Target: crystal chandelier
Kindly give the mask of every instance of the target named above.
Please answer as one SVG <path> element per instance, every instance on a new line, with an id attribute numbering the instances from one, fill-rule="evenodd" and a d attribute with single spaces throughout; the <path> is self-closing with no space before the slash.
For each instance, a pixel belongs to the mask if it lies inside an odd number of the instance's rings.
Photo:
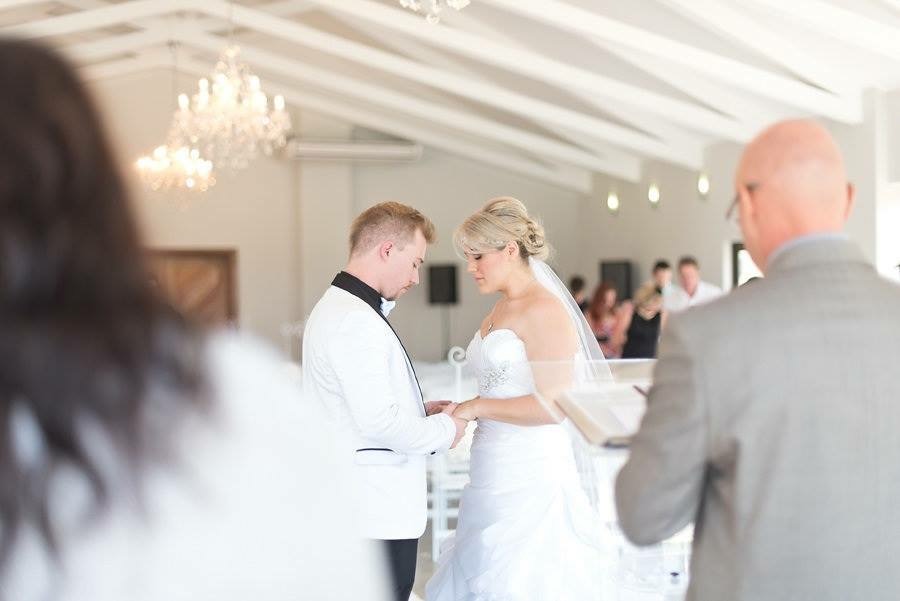
<path id="1" fill-rule="evenodd" d="M 170 190 L 178 192 L 205 192 L 215 184 L 212 162 L 202 157 L 198 149 L 189 145 L 175 124 L 174 115 L 166 136 L 166 143 L 156 147 L 153 152 L 138 159 L 135 164 L 143 183 L 155 191 Z M 177 89 L 177 44 L 170 41 L 168 45 L 172 53 L 173 60 L 172 83 L 174 96 Z"/>
<path id="2" fill-rule="evenodd" d="M 142 181 L 154 191 L 169 190 L 182 190 L 204 192 L 215 184 L 212 162 L 201 157 L 198 150 L 179 143 L 170 134 L 169 142 L 154 149 L 152 154 L 140 157 L 136 163 Z"/>
<path id="3" fill-rule="evenodd" d="M 424 12 L 429 23 L 435 24 L 439 22 L 440 18 L 440 14 L 445 7 L 449 7 L 458 11 L 464 8 L 470 4 L 470 0 L 399 0 L 400 5 L 405 8 L 418 12 Z"/>
<path id="4" fill-rule="evenodd" d="M 291 121 L 282 96 L 275 96 L 272 110 L 266 95 L 261 89 L 259 78 L 252 74 L 246 64 L 238 60 L 240 49 L 232 44 L 221 55 L 209 79 L 200 79 L 198 92 L 190 98 L 184 94 L 180 95 L 174 119 L 174 127 L 180 139 L 188 141 L 192 147 L 199 149 L 201 155 L 213 161 L 218 168 L 243 169 L 261 153 L 268 155 L 285 145 L 291 129 Z"/>

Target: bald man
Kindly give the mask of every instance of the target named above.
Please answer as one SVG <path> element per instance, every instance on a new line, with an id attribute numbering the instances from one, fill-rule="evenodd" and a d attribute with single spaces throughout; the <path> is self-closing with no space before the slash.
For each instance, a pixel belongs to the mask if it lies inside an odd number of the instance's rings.
<path id="1" fill-rule="evenodd" d="M 881 279 L 857 247 L 841 231 L 855 199 L 838 148 L 826 130 L 810 121 L 789 121 L 768 128 L 747 147 L 735 176 L 735 205 L 746 247 L 766 277 L 705 306 L 672 317 L 664 334 L 646 414 L 617 480 L 616 499 L 622 531 L 637 545 L 656 543 L 695 523 L 689 599 L 697 601 L 875 601 L 900 599 L 900 404 L 900 287 Z"/>

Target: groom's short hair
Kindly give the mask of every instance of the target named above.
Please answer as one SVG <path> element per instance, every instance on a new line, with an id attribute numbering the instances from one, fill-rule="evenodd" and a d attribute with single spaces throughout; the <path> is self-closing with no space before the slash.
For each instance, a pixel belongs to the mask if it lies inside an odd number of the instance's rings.
<path id="1" fill-rule="evenodd" d="M 404 245 L 412 240 L 416 230 L 421 231 L 427 243 L 431 244 L 436 240 L 434 224 L 418 210 L 398 202 L 382 202 L 367 209 L 354 219 L 350 233 L 350 256 L 366 251 L 386 240 L 392 239 L 399 245 Z"/>

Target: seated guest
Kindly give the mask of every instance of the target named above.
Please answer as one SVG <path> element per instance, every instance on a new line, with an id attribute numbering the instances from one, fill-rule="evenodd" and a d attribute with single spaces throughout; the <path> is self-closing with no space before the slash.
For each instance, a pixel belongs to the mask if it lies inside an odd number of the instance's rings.
<path id="1" fill-rule="evenodd" d="M 900 598 L 900 578 L 896 565 L 900 550 L 900 461 L 897 432 L 900 428 L 900 380 L 896 376 L 900 342 L 900 288 L 880 277 L 858 246 L 842 233 L 854 200 L 840 151 L 828 131 L 812 121 L 787 121 L 767 129 L 747 146 L 735 176 L 735 203 L 746 248 L 766 276 L 720 299 L 675 316 L 665 330 L 643 421 L 631 444 L 629 459 L 617 477 L 616 498 L 620 525 L 627 538 L 640 545 L 654 544 L 695 523 L 688 600 L 695 601 L 849 600 L 894 601 Z"/>
<path id="2" fill-rule="evenodd" d="M 717 298 L 723 294 L 721 288 L 715 285 L 701 280 L 698 261 L 692 256 L 686 256 L 679 260 L 678 267 L 680 286 L 673 288 L 670 294 L 666 296 L 665 303 L 666 310 L 672 312 L 682 311 L 688 308 Z"/>
<path id="3" fill-rule="evenodd" d="M 651 282 L 644 285 L 636 292 L 632 301 L 623 303 L 619 311 L 619 317 L 616 329 L 614 333 L 614 344 L 622 349 L 621 354 L 621 359 L 647 359 L 656 357 L 657 345 L 661 330 L 664 325 L 666 316 L 664 311 L 661 291 Z"/>
<path id="4" fill-rule="evenodd" d="M 603 282 L 596 288 L 586 314 L 586 318 L 599 344 L 605 358 L 618 358 L 622 349 L 613 344 L 613 337 L 617 322 L 616 313 L 617 290 L 611 282 Z"/>
<path id="5" fill-rule="evenodd" d="M 581 276 L 575 275 L 570 279 L 569 286 L 569 290 L 583 314 L 588 308 L 589 304 L 585 292 L 586 286 L 585 281 Z"/>
<path id="6" fill-rule="evenodd" d="M 51 51 L 27 42 L 0 40 L 0 405 L 0 475 L 0 598 L 11 601 L 218 601 L 322 599 L 386 599 L 382 559 L 360 541 L 353 522 L 348 462 L 338 455 L 321 416 L 301 400 L 284 364 L 269 350 L 236 334 L 203 332 L 170 309 L 158 295 L 143 261 L 143 252 L 125 186 L 91 100 L 72 68 Z"/>

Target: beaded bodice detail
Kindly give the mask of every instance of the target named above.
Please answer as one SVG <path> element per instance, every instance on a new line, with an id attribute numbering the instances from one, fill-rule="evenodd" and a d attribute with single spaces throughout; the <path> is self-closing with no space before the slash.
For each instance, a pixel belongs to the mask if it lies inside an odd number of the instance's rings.
<path id="1" fill-rule="evenodd" d="M 483 339 L 478 331 L 467 349 L 467 360 L 477 376 L 479 396 L 494 398 L 507 398 L 525 395 L 534 392 L 534 384 L 524 344 L 514 331 L 507 329 L 497 329 L 489 332 Z"/>

